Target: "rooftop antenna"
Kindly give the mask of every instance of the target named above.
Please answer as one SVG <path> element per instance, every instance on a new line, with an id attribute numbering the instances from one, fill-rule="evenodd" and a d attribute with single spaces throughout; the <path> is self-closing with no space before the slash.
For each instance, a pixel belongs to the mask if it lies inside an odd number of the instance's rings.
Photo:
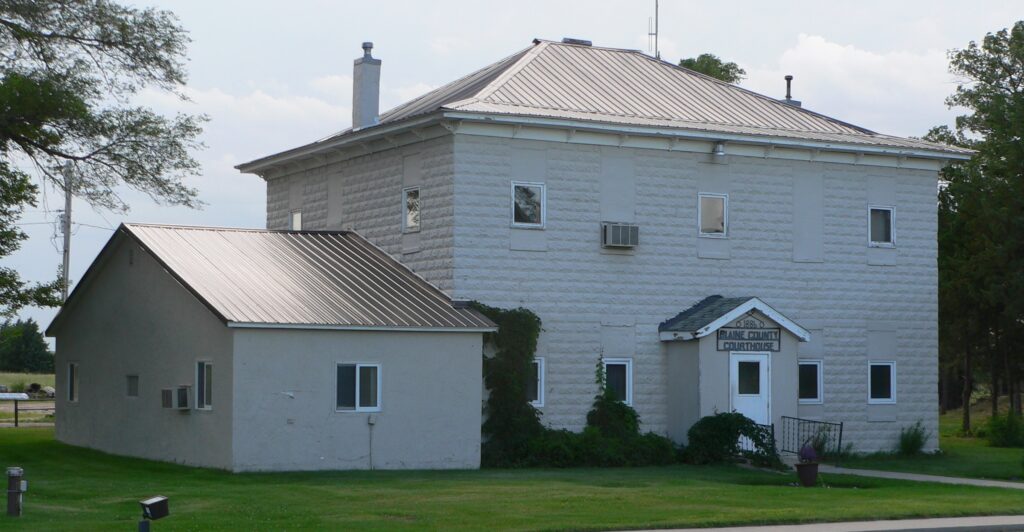
<path id="1" fill-rule="evenodd" d="M 659 9 L 658 0 L 655 0 L 655 13 L 653 18 L 649 17 L 649 31 L 648 36 L 649 38 L 648 49 L 653 48 L 655 58 L 660 59 L 660 53 L 658 45 L 658 17 Z"/>

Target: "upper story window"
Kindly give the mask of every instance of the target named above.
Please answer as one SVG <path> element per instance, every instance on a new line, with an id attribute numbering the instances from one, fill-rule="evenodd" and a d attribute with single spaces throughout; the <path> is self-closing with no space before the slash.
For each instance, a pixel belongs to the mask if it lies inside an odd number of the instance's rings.
<path id="1" fill-rule="evenodd" d="M 519 182 L 512 182 L 511 191 L 512 227 L 541 228 L 545 227 L 546 210 L 545 185 L 541 183 Z"/>
<path id="2" fill-rule="evenodd" d="M 531 405 L 538 407 L 544 407 L 544 375 L 545 369 L 544 365 L 545 361 L 543 357 L 537 357 L 531 364 L 531 373 L 527 378 L 527 398 Z"/>
<path id="3" fill-rule="evenodd" d="M 402 190 L 403 202 L 403 232 L 418 232 L 420 229 L 420 191 L 419 187 L 409 187 Z"/>
<path id="4" fill-rule="evenodd" d="M 804 404 L 819 404 L 823 402 L 822 385 L 822 361 L 818 360 L 800 360 L 798 367 L 798 385 L 799 403 Z"/>
<path id="5" fill-rule="evenodd" d="M 625 358 L 621 359 L 604 359 L 605 384 L 608 390 L 610 390 L 614 397 L 628 405 L 632 405 L 632 398 L 633 394 L 632 385 L 632 359 Z"/>
<path id="6" fill-rule="evenodd" d="M 698 212 L 699 236 L 723 238 L 727 237 L 728 231 L 728 196 L 724 194 L 703 193 L 699 193 Z"/>
<path id="7" fill-rule="evenodd" d="M 212 363 L 205 361 L 198 361 L 196 367 L 196 402 L 195 409 L 208 410 L 212 409 Z"/>
<path id="8" fill-rule="evenodd" d="M 895 362 L 871 362 L 869 365 L 869 393 L 868 400 L 869 404 L 891 404 L 896 403 L 896 392 L 895 388 L 896 378 Z"/>
<path id="9" fill-rule="evenodd" d="M 289 229 L 293 231 L 298 231 L 302 229 L 302 211 L 292 211 L 290 214 Z"/>
<path id="10" fill-rule="evenodd" d="M 869 208 L 869 245 L 875 247 L 894 247 L 895 243 L 894 234 L 894 208 L 889 206 L 883 206 L 871 205 Z"/>
<path id="11" fill-rule="evenodd" d="M 381 410 L 380 404 L 381 398 L 381 377 L 380 364 L 353 364 L 339 363 L 337 367 L 337 394 L 336 411 L 377 412 Z"/>

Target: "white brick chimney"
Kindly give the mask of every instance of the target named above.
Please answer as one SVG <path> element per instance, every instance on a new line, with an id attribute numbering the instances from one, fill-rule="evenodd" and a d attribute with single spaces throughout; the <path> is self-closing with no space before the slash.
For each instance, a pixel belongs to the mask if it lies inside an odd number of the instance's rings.
<path id="1" fill-rule="evenodd" d="M 353 78 L 353 92 L 352 125 L 353 131 L 378 124 L 379 118 L 379 102 L 381 61 L 372 57 L 371 53 L 373 42 L 363 42 L 364 55 L 354 61 Z"/>

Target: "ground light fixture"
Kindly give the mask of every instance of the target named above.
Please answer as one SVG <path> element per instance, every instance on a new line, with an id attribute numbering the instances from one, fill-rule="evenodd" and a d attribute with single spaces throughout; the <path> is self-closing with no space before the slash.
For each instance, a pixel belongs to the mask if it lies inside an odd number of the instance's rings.
<path id="1" fill-rule="evenodd" d="M 24 478 L 24 470 L 19 467 L 8 467 L 6 472 L 8 481 L 7 484 L 7 516 L 12 517 L 19 517 L 22 515 L 23 503 L 23 495 L 27 490 L 28 483 Z"/>
<path id="2" fill-rule="evenodd" d="M 139 521 L 138 528 L 139 532 L 149 532 L 151 521 L 160 519 L 169 515 L 168 497 L 163 496 L 154 496 L 139 502 L 143 513 L 143 519 Z"/>

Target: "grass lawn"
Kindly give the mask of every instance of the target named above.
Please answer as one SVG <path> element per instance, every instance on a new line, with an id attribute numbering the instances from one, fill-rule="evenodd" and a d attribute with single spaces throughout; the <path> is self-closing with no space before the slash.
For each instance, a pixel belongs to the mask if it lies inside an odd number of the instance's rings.
<path id="1" fill-rule="evenodd" d="M 53 374 L 8 373 L 6 372 L 0 372 L 0 383 L 9 386 L 21 383 L 26 386 L 32 383 L 38 383 L 43 386 L 49 386 L 54 387 L 55 377 Z"/>
<path id="2" fill-rule="evenodd" d="M 963 477 L 1024 481 L 1024 449 L 989 447 L 985 439 L 959 436 L 961 414 L 958 409 L 940 417 L 940 453 L 935 454 L 909 457 L 894 455 L 872 455 L 844 459 L 840 465 L 853 468 L 864 468 Z M 985 409 L 971 408 L 975 426 L 981 426 L 987 419 L 989 415 Z"/>
<path id="3" fill-rule="evenodd" d="M 1024 513 L 1024 496 L 1009 490 L 915 483 L 853 477 L 824 476 L 829 489 L 792 487 L 794 475 L 754 471 L 728 466 L 618 469 L 280 473 L 272 474 L 235 474 L 108 455 L 55 443 L 51 429 L 0 429 L 0 465 L 25 467 L 30 485 L 24 517 L 14 522 L 0 516 L 0 528 L 34 530 L 68 529 L 85 530 L 131 530 L 141 511 L 135 501 L 158 493 L 170 497 L 171 516 L 153 526 L 160 530 L 407 529 L 593 529 L 778 523 L 929 516 Z"/>

